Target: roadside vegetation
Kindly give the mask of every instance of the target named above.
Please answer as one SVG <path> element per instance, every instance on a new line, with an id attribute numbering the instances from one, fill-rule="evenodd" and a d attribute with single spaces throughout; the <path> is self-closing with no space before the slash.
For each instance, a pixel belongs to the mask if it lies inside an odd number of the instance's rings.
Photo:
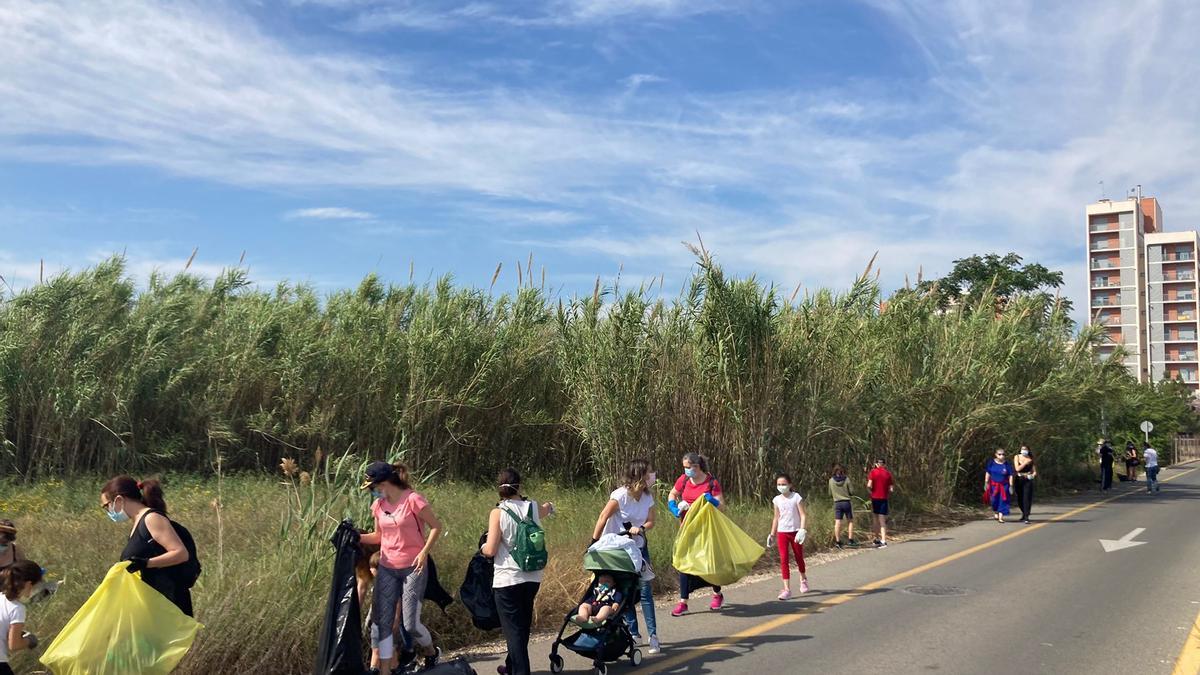
<path id="1" fill-rule="evenodd" d="M 663 482 L 674 477 L 683 452 L 702 452 L 731 495 L 732 516 L 758 540 L 767 534 L 773 472 L 787 470 L 811 503 L 810 550 L 827 545 L 830 516 L 825 486 L 831 464 L 844 463 L 861 492 L 863 471 L 881 454 L 899 479 L 902 513 L 930 512 L 977 500 L 978 474 L 993 448 L 1028 443 L 1039 457 L 1040 484 L 1049 491 L 1086 480 L 1097 434 L 1105 425 L 1116 442 L 1135 435 L 1139 420 L 1153 420 L 1157 447 L 1196 424 L 1182 384 L 1137 385 L 1118 363 L 1095 358 L 1100 331 L 1075 329 L 1067 303 L 1049 291 L 1062 280 L 1043 268 L 1020 268 L 1012 257 L 961 260 L 947 285 L 928 280 L 884 296 L 869 267 L 847 290 L 784 290 L 727 274 L 701 249 L 693 275 L 677 298 L 665 299 L 661 283 L 631 289 L 596 286 L 592 294 L 568 298 L 551 295 L 530 263 L 520 270 L 518 289 L 506 292 L 460 286 L 447 277 L 430 284 L 387 284 L 370 274 L 357 288 L 322 296 L 303 284 L 256 289 L 243 269 L 231 269 L 210 282 L 186 273 L 134 282 L 119 257 L 0 298 L 0 516 L 16 519 L 26 551 L 68 585 L 47 604 L 33 608 L 31 625 L 46 638 L 55 633 L 118 557 L 125 532 L 104 520 L 96 496 L 103 479 L 118 472 L 142 476 L 166 472 L 171 513 L 195 533 L 206 569 L 196 593 L 198 617 L 206 625 L 183 672 L 262 672 L 310 666 L 332 558 L 326 538 L 343 516 L 365 524 L 367 500 L 356 487 L 367 458 L 402 459 L 412 467 L 449 531 L 436 556 L 445 586 L 456 589 L 495 497 L 491 479 L 502 466 L 515 465 L 531 480 L 529 495 L 558 502 L 560 512 L 548 525 L 553 559 L 539 603 L 539 623 L 549 626 L 578 599 L 580 558 L 613 479 L 630 457 L 649 456 Z M 484 640 L 455 608 L 448 618 L 428 609 L 431 628 L 451 647 Z M 673 524 L 652 537 L 653 559 L 667 569 Z"/>

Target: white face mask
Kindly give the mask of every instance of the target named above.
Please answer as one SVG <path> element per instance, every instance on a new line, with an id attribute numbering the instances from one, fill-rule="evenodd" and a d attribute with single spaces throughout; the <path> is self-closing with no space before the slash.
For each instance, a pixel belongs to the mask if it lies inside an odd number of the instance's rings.
<path id="1" fill-rule="evenodd" d="M 1023 456 L 1028 457 L 1030 453 L 1028 449 L 1022 449 L 1019 453 Z"/>
<path id="2" fill-rule="evenodd" d="M 790 485 L 777 485 L 777 489 L 780 494 L 785 494 L 790 491 Z"/>

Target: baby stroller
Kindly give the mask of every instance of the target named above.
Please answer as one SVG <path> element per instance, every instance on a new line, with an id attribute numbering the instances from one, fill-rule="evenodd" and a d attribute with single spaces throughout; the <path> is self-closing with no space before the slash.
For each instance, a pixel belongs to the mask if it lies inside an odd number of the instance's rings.
<path id="1" fill-rule="evenodd" d="M 640 598 L 640 570 L 636 569 L 630 555 L 622 549 L 589 551 L 584 558 L 584 568 L 592 573 L 592 579 L 588 591 L 597 583 L 601 574 L 611 574 L 617 590 L 622 594 L 619 609 L 608 621 L 594 628 L 582 628 L 573 623 L 574 611 L 566 617 L 553 645 L 550 657 L 550 669 L 552 673 L 561 673 L 564 669 L 564 660 L 558 653 L 560 646 L 592 660 L 596 675 L 607 675 L 607 663 L 615 662 L 627 656 L 633 666 L 639 666 L 643 659 L 642 651 L 635 645 L 631 634 L 622 617 L 629 607 L 635 607 Z M 586 602 L 589 596 L 585 594 L 580 603 Z"/>

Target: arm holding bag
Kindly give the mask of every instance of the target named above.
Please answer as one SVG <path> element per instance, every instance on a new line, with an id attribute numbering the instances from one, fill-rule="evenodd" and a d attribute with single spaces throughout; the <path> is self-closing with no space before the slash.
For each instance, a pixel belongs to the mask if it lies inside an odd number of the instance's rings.
<path id="1" fill-rule="evenodd" d="M 726 585 L 736 582 L 750 572 L 764 552 L 764 548 L 755 541 L 715 507 L 706 500 L 698 500 L 679 531 L 674 547 L 673 564 L 679 572 L 696 576 L 714 585 Z"/>
<path id="2" fill-rule="evenodd" d="M 174 669 L 190 648 L 201 625 L 156 590 L 145 583 L 135 574 L 126 573 L 127 562 L 121 562 L 111 568 L 97 589 L 69 621 L 42 655 L 41 661 L 57 675 L 120 675 L 128 673 L 147 675 L 166 675 Z"/>

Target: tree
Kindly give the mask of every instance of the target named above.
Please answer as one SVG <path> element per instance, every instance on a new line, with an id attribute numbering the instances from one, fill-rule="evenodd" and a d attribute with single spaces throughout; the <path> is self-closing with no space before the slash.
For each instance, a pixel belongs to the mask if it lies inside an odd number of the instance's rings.
<path id="1" fill-rule="evenodd" d="M 939 279 L 923 281 L 918 285 L 918 290 L 935 293 L 942 308 L 960 304 L 970 305 L 975 303 L 990 289 L 999 304 L 1005 305 L 1016 296 L 1039 294 L 1050 300 L 1052 296 L 1050 291 L 1058 289 L 1063 283 L 1063 274 L 1059 271 L 1053 271 L 1038 263 L 1022 264 L 1022 257 L 1012 252 L 1002 256 L 996 254 L 976 255 L 954 261 L 954 267 L 948 275 Z M 1070 310 L 1069 301 L 1064 301 L 1065 309 Z"/>

